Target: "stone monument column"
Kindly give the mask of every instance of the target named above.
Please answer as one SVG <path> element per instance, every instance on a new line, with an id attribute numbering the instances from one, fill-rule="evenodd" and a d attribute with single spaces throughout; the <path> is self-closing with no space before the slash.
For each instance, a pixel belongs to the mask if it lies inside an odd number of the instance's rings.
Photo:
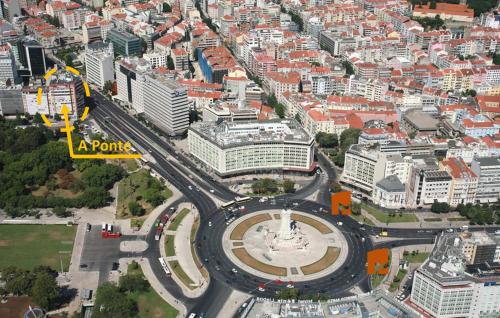
<path id="1" fill-rule="evenodd" d="M 281 213 L 281 222 L 279 231 L 278 235 L 280 239 L 287 240 L 289 240 L 293 238 L 293 234 L 290 228 L 291 220 L 291 211 L 287 209 L 283 209 Z"/>

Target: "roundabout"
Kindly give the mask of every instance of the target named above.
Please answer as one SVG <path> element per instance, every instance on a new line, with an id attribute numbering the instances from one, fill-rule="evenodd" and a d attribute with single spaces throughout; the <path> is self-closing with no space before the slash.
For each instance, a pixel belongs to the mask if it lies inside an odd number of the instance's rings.
<path id="1" fill-rule="evenodd" d="M 274 209 L 272 210 L 249 213 L 232 222 L 227 228 L 222 238 L 225 254 L 238 267 L 246 271 L 270 280 L 295 281 L 304 281 L 322 277 L 336 270 L 347 256 L 347 244 L 343 235 L 331 224 L 318 217 L 301 212 Z"/>
<path id="2" fill-rule="evenodd" d="M 283 211 L 279 206 L 258 202 L 254 199 L 244 205 L 247 211 L 231 222 L 226 222 L 223 211 L 212 214 L 200 228 L 198 235 L 197 253 L 204 262 L 204 265 L 214 278 L 235 289 L 264 297 L 274 297 L 278 291 L 288 285 L 299 289 L 302 294 L 324 294 L 333 298 L 348 295 L 350 289 L 357 286 L 363 291 L 369 291 L 370 287 L 365 265 L 367 251 L 373 247 L 369 239 L 361 239 L 369 235 L 359 229 L 359 225 L 349 217 L 332 215 L 328 213 L 315 213 L 322 205 L 309 201 L 299 200 L 288 213 L 291 222 L 283 222 Z M 293 234 L 281 232 L 290 230 Z M 278 242 L 281 236 L 285 242 Z"/>

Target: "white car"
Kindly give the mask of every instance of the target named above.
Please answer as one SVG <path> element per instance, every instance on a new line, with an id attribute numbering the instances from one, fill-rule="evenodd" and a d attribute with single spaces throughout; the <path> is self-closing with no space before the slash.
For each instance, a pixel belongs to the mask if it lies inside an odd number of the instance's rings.
<path id="1" fill-rule="evenodd" d="M 340 226 L 344 225 L 343 224 L 343 222 L 340 221 L 336 223 L 339 225 Z"/>
<path id="2" fill-rule="evenodd" d="M 265 290 L 266 289 L 262 287 L 258 287 L 258 289 L 260 292 L 264 292 Z"/>
<path id="3" fill-rule="evenodd" d="M 190 184 L 188 187 L 189 190 L 193 190 L 193 188 Z"/>
<path id="4" fill-rule="evenodd" d="M 213 189 L 208 190 L 212 193 L 214 193 L 216 191 Z"/>
<path id="5" fill-rule="evenodd" d="M 209 228 L 210 227 L 212 226 L 212 222 L 210 220 L 208 223 Z"/>
<path id="6" fill-rule="evenodd" d="M 293 284 L 292 284 L 287 284 L 286 287 L 290 289 L 295 287 L 294 286 Z"/>
<path id="7" fill-rule="evenodd" d="M 294 206 L 298 206 L 300 204 L 298 202 L 294 202 L 293 205 Z"/>
<path id="8" fill-rule="evenodd" d="M 231 268 L 233 269 L 231 271 L 235 274 L 239 272 L 235 269 L 235 268 Z"/>

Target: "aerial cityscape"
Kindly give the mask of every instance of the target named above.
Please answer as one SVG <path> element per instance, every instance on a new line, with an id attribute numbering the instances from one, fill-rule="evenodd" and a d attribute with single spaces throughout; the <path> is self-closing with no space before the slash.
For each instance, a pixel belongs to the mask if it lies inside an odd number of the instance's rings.
<path id="1" fill-rule="evenodd" d="M 0 0 L 0 318 L 500 318 L 500 2 L 491 0 Z"/>

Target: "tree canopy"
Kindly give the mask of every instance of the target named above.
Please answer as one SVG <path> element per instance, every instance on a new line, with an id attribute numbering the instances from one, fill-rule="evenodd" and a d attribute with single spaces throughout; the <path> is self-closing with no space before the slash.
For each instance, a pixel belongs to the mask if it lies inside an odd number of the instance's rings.
<path id="1" fill-rule="evenodd" d="M 107 282 L 98 287 L 92 316 L 95 318 L 134 318 L 138 312 L 137 304 L 131 299 L 121 292 L 119 287 L 109 282 Z"/>

